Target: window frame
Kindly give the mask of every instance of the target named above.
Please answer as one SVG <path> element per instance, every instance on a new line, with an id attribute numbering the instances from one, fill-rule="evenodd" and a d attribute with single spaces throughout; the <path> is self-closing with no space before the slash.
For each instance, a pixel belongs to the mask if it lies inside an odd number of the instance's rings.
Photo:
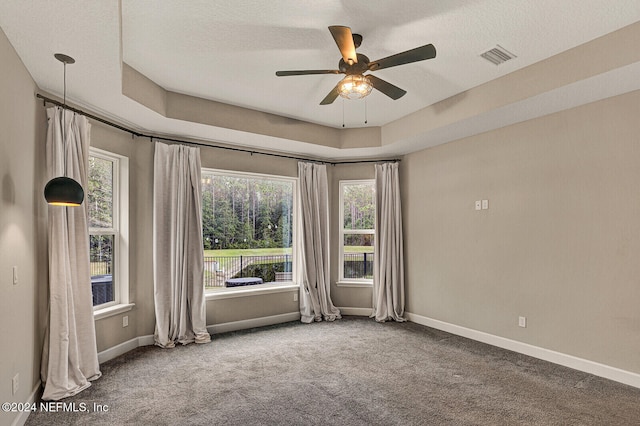
<path id="1" fill-rule="evenodd" d="M 299 288 L 299 283 L 296 282 L 298 268 L 297 237 L 300 225 L 298 211 L 298 177 L 286 176 L 252 172 L 236 171 L 205 167 L 201 167 L 201 179 L 211 175 L 238 178 L 268 179 L 268 180 L 292 183 L 292 235 L 291 260 L 292 280 L 274 283 L 268 282 L 249 286 L 229 287 L 209 288 L 205 287 L 205 299 L 210 300 L 249 296 L 265 293 L 274 293 L 290 291 Z M 200 195 L 204 196 L 204 192 Z"/>
<path id="2" fill-rule="evenodd" d="M 114 235 L 113 260 L 113 282 L 114 300 L 103 304 L 93 306 L 94 318 L 98 319 L 113 315 L 130 310 L 133 306 L 129 301 L 129 165 L 128 157 L 98 148 L 89 147 L 89 156 L 112 162 L 113 166 L 112 175 L 113 211 L 112 228 L 100 228 L 88 227 L 89 235 Z"/>
<path id="3" fill-rule="evenodd" d="M 338 281 L 336 284 L 343 287 L 369 287 L 373 286 L 373 278 L 344 278 L 344 243 L 345 235 L 350 234 L 373 235 L 375 240 L 377 237 L 376 229 L 365 229 L 361 230 L 345 229 L 344 224 L 345 217 L 344 216 L 344 190 L 346 186 L 359 185 L 372 185 L 375 191 L 375 179 L 360 179 L 356 180 L 339 180 L 339 242 Z M 375 207 L 376 200 L 374 196 L 374 227 L 376 222 L 377 209 Z M 375 258 L 375 243 L 374 245 L 374 260 Z"/>

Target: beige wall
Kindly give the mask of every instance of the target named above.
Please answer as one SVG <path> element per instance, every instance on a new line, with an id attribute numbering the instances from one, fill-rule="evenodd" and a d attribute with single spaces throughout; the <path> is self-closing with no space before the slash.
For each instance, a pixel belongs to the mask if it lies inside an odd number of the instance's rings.
<path id="1" fill-rule="evenodd" d="M 4 33 L 0 31 L 0 140 L 0 402 L 26 402 L 39 381 L 39 372 L 43 332 L 43 323 L 46 312 L 46 204 L 43 197 L 44 173 L 45 134 L 46 118 L 41 102 L 37 102 L 35 96 L 36 87 L 28 72 L 9 43 Z M 17 417 L 16 413 L 0 412 L 0 424 L 9 424 Z M 12 395 L 12 378 L 19 373 L 19 389 L 16 395 Z M 18 285 L 13 285 L 12 266 L 18 266 Z"/>
<path id="2" fill-rule="evenodd" d="M 284 314 L 295 313 L 299 312 L 299 302 L 294 300 L 293 295 L 298 293 L 298 289 L 286 292 L 228 298 L 216 300 L 211 300 L 207 302 L 207 325 L 216 325 Z"/>
<path id="3" fill-rule="evenodd" d="M 640 260 L 640 143 L 640 91 L 619 96 L 408 155 L 401 166 L 404 210 L 407 310 L 412 313 L 635 372 L 640 374 Z M 474 211 L 474 200 L 489 199 L 489 210 Z M 527 317 L 527 328 L 518 328 L 518 315 Z"/>

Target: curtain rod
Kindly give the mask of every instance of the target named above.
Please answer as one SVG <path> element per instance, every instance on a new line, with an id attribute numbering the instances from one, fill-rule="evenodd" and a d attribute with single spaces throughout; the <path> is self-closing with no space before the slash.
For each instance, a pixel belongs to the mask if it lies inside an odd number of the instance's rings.
<path id="1" fill-rule="evenodd" d="M 138 137 L 149 138 L 152 142 L 153 139 L 171 142 L 205 147 L 247 153 L 251 155 L 255 154 L 283 158 L 334 165 L 368 163 L 377 163 L 400 162 L 400 159 L 363 160 L 337 161 L 331 161 L 300 157 L 282 154 L 251 150 L 247 149 L 217 145 L 213 145 L 195 142 L 163 137 L 154 136 L 138 132 L 81 110 L 62 103 L 56 100 L 37 93 L 36 97 L 42 99 L 44 103 L 48 102 L 55 105 L 62 107 L 107 125 L 129 133 L 134 136 Z"/>

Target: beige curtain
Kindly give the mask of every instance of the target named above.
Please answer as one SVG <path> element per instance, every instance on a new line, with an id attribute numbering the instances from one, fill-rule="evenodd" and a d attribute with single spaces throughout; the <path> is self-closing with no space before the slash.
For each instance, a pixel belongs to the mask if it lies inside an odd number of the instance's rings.
<path id="1" fill-rule="evenodd" d="M 204 259 L 202 235 L 201 192 L 201 175 L 200 152 L 198 148 L 181 145 L 169 145 L 156 142 L 154 163 L 153 238 L 154 295 L 156 323 L 154 338 L 156 345 L 166 348 L 174 347 L 176 342 L 183 344 L 210 342 L 210 336 L 206 328 L 206 316 L 203 277 Z"/>
<path id="2" fill-rule="evenodd" d="M 298 244 L 300 256 L 299 280 L 302 284 L 300 291 L 300 302 L 301 320 L 307 323 L 324 320 L 331 321 L 341 318 L 339 309 L 333 305 L 330 295 L 329 255 L 329 214 L 326 166 L 312 163 L 298 162 L 301 232 L 298 232 Z"/>
<path id="3" fill-rule="evenodd" d="M 404 289 L 403 240 L 401 206 L 398 171 L 398 163 L 385 163 L 375 165 L 376 197 L 376 228 L 373 289 L 373 310 L 372 317 L 381 322 L 388 320 L 405 321 L 403 317 L 405 304 Z"/>
<path id="4" fill-rule="evenodd" d="M 44 385 L 43 400 L 58 400 L 74 395 L 90 386 L 90 381 L 99 378 L 101 374 L 98 361 L 92 301 L 89 254 L 88 213 L 86 200 L 80 207 L 48 206 L 49 303 L 48 324 L 46 329 L 41 368 L 41 378 Z M 59 176 L 71 177 L 80 183 L 86 192 L 88 181 L 88 157 L 90 125 L 85 117 L 59 107 L 47 108 L 48 127 L 46 143 L 47 179 Z M 62 139 L 62 125 L 64 119 L 64 143 Z"/>

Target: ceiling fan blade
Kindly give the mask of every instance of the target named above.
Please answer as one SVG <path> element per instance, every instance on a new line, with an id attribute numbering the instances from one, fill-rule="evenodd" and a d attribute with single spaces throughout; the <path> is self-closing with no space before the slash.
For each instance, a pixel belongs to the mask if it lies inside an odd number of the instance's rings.
<path id="1" fill-rule="evenodd" d="M 330 31 L 342 55 L 344 62 L 348 64 L 353 64 L 358 62 L 352 33 L 350 27 L 340 26 L 328 26 Z"/>
<path id="2" fill-rule="evenodd" d="M 339 74 L 342 72 L 338 70 L 293 70 L 291 71 L 277 71 L 275 76 L 286 76 L 305 75 L 328 74 Z"/>
<path id="3" fill-rule="evenodd" d="M 369 70 L 372 71 L 401 65 L 420 61 L 435 58 L 436 56 L 436 48 L 431 44 L 423 46 L 393 55 L 385 58 L 370 62 L 369 65 Z"/>
<path id="4" fill-rule="evenodd" d="M 386 95 L 394 100 L 396 100 L 403 96 L 408 92 L 390 83 L 375 76 L 371 75 L 367 75 L 367 77 L 373 86 L 373 87 Z"/>
<path id="5" fill-rule="evenodd" d="M 339 88 L 340 84 L 339 82 L 326 97 L 321 101 L 320 105 L 328 105 L 333 103 L 339 95 L 338 86 Z"/>

